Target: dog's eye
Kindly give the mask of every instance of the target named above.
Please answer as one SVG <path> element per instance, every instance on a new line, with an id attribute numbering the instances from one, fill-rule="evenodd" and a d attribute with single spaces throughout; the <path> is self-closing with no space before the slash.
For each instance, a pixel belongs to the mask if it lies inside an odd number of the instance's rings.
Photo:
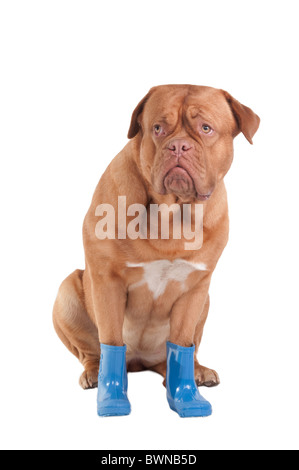
<path id="1" fill-rule="evenodd" d="M 155 125 L 154 128 L 155 135 L 157 136 L 161 135 L 161 134 L 163 130 L 161 126 L 159 125 Z"/>
<path id="2" fill-rule="evenodd" d="M 206 134 L 210 133 L 212 130 L 212 129 L 209 125 L 205 124 L 203 124 L 202 127 L 202 131 Z"/>

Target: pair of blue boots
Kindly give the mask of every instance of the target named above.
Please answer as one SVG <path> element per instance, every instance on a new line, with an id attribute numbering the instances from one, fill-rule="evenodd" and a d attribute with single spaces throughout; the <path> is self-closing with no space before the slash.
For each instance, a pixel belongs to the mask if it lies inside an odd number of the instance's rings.
<path id="1" fill-rule="evenodd" d="M 184 347 L 168 342 L 167 343 L 167 375 L 166 380 L 167 398 L 170 408 L 174 411 L 178 413 L 180 417 L 204 417 L 212 414 L 212 408 L 209 402 L 202 397 L 199 392 L 194 377 L 194 356 L 195 346 L 189 347 Z M 97 399 L 98 411 L 98 416 L 121 416 L 130 414 L 131 408 L 127 395 L 127 378 L 126 355 L 126 346 L 113 346 L 101 344 L 101 356 L 98 383 L 98 395 Z"/>

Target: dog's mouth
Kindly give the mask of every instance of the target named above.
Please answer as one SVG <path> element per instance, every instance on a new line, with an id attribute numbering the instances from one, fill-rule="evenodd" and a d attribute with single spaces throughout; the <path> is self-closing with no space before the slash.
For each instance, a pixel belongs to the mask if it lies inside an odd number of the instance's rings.
<path id="1" fill-rule="evenodd" d="M 199 193 L 196 188 L 196 185 L 193 178 L 190 174 L 186 168 L 179 165 L 177 165 L 168 170 L 166 174 L 165 174 L 163 182 L 165 193 L 174 193 L 179 195 L 196 197 L 195 198 L 200 201 L 206 201 L 211 197 L 212 192 L 205 194 Z"/>
<path id="2" fill-rule="evenodd" d="M 197 192 L 196 197 L 199 201 L 205 201 L 209 200 L 212 194 L 212 192 L 209 193 L 204 195 Z"/>
<path id="3" fill-rule="evenodd" d="M 164 186 L 167 193 L 172 192 L 178 194 L 189 194 L 194 192 L 195 188 L 193 179 L 187 170 L 181 166 L 177 165 L 170 169 L 166 174 L 164 178 Z"/>
<path id="4" fill-rule="evenodd" d="M 193 179 L 187 170 L 183 167 L 179 165 L 177 165 L 169 169 L 164 177 L 164 186 L 166 187 L 167 184 L 169 180 L 173 181 L 186 181 L 191 180 L 194 187 Z"/>

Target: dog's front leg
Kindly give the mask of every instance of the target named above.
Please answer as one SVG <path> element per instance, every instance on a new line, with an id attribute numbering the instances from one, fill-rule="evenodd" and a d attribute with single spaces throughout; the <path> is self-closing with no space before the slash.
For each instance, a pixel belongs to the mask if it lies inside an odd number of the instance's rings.
<path id="1" fill-rule="evenodd" d="M 91 285 L 92 301 L 95 319 L 98 329 L 99 339 L 101 343 L 107 344 L 113 346 L 123 346 L 123 326 L 125 309 L 127 298 L 126 288 L 121 278 L 113 274 L 107 274 L 103 275 L 93 275 L 91 278 Z"/>
<path id="2" fill-rule="evenodd" d="M 190 291 L 186 293 L 176 302 L 171 313 L 170 322 L 170 339 L 167 343 L 167 368 L 166 379 L 167 397 L 170 408 L 178 413 L 180 417 L 209 416 L 212 412 L 211 404 L 201 396 L 196 386 L 194 371 L 194 360 L 195 350 L 194 339 L 197 326 L 202 322 L 202 329 L 206 318 L 204 308 L 208 295 L 211 275 L 209 274 L 202 278 L 199 284 Z"/>
<path id="3" fill-rule="evenodd" d="M 170 341 L 184 347 L 192 346 L 194 343 L 195 332 L 199 325 L 201 325 L 203 329 L 206 318 L 205 309 L 204 309 L 208 296 L 211 277 L 211 273 L 205 275 L 195 287 L 181 296 L 174 305 L 171 313 L 170 322 Z"/>
<path id="4" fill-rule="evenodd" d="M 126 347 L 123 343 L 123 337 L 122 333 L 126 300 L 126 290 L 122 280 L 113 274 L 109 275 L 93 276 L 91 283 L 92 300 L 96 322 L 98 327 L 99 336 L 101 347 L 101 353 L 98 383 L 98 394 L 97 398 L 98 412 L 98 416 L 119 416 L 129 414 L 131 409 L 127 394 L 127 378 L 126 355 Z"/>

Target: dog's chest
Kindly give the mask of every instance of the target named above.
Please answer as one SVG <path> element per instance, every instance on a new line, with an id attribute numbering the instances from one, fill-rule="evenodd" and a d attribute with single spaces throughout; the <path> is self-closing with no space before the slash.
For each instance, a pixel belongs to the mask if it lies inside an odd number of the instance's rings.
<path id="1" fill-rule="evenodd" d="M 170 327 L 169 319 L 171 310 L 175 302 L 188 288 L 188 284 L 189 276 L 195 272 L 205 271 L 207 268 L 204 263 L 191 263 L 181 259 L 177 259 L 173 261 L 165 260 L 159 260 L 146 263 L 128 263 L 127 266 L 134 274 L 134 281 L 129 283 L 127 307 L 124 322 L 123 337 L 128 349 L 127 354 L 128 361 L 136 360 L 148 366 L 159 363 L 165 359 L 165 343 L 169 337 Z"/>
<path id="2" fill-rule="evenodd" d="M 129 293 L 141 287 L 146 286 L 149 292 L 152 294 L 153 300 L 156 300 L 164 294 L 169 283 L 175 281 L 181 289 L 185 289 L 185 283 L 191 273 L 195 271 L 204 271 L 207 269 L 205 263 L 194 263 L 181 259 L 175 259 L 174 261 L 164 260 L 160 260 L 144 263 L 127 263 L 127 268 L 142 268 L 141 279 L 133 283 L 129 287 Z"/>

